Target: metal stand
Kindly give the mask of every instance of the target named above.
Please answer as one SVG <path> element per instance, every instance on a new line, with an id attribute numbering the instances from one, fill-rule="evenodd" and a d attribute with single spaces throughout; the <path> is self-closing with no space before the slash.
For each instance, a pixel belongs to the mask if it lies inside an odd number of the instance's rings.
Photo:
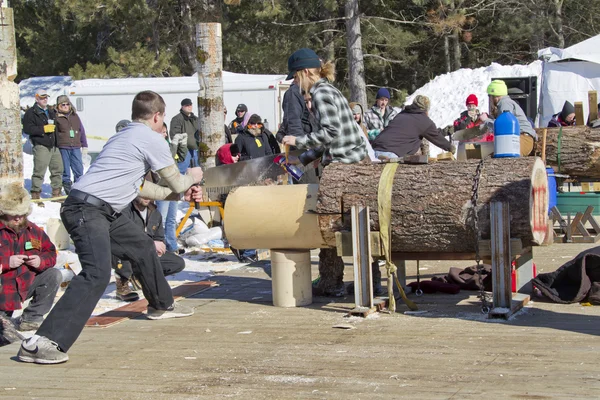
<path id="1" fill-rule="evenodd" d="M 357 206 L 352 206 L 351 211 L 352 237 L 354 276 L 355 302 L 357 308 L 362 307 L 373 308 L 373 289 L 371 265 L 372 260 L 371 255 L 371 249 L 369 211 L 369 207 Z"/>

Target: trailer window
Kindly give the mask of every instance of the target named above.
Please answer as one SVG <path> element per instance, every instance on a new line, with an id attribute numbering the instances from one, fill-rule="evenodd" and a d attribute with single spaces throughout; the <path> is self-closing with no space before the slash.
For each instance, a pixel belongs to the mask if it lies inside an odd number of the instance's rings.
<path id="1" fill-rule="evenodd" d="M 83 98 L 78 97 L 76 100 L 76 107 L 77 111 L 83 111 Z"/>

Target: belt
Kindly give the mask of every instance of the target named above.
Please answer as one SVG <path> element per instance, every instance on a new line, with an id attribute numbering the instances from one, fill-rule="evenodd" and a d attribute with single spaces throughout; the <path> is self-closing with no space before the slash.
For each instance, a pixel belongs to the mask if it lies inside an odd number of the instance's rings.
<path id="1" fill-rule="evenodd" d="M 69 193 L 69 197 L 73 197 L 86 203 L 99 207 L 107 207 L 110 211 L 111 214 L 117 214 L 108 203 L 90 194 L 80 191 L 76 189 L 72 189 Z"/>

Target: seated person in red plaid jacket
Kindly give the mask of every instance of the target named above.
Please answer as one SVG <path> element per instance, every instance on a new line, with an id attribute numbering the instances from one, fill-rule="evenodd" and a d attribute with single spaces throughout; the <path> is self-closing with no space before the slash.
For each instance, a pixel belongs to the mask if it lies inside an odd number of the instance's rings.
<path id="1" fill-rule="evenodd" d="M 4 319 L 3 327 L 14 311 L 22 308 L 22 302 L 31 298 L 29 306 L 23 310 L 22 316 L 15 322 L 17 330 L 24 331 L 37 330 L 43 321 L 43 317 L 51 308 L 62 279 L 61 271 L 54 268 L 57 256 L 55 247 L 46 234 L 42 229 L 28 220 L 28 216 L 32 210 L 29 193 L 18 183 L 0 185 L 0 318 Z"/>

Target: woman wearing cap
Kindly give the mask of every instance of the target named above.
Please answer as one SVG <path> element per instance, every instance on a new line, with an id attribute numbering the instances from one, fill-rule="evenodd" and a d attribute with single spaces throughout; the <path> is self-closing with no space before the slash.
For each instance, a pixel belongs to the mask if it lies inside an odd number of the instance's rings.
<path id="1" fill-rule="evenodd" d="M 533 150 L 534 144 L 537 139 L 537 135 L 525 113 L 519 105 L 508 96 L 508 89 L 504 81 L 500 80 L 493 80 L 488 87 L 487 91 L 493 111 L 492 112 L 493 117 L 496 118 L 504 112 L 509 112 L 513 114 L 519 122 L 520 132 L 520 156 L 528 156 Z M 487 113 L 481 113 L 480 120 L 492 130 L 495 119 L 491 118 Z"/>
<path id="2" fill-rule="evenodd" d="M 62 159 L 64 167 L 62 178 L 62 183 L 65 193 L 69 194 L 73 182 L 77 182 L 83 174 L 82 152 L 86 156 L 88 145 L 84 127 L 67 95 L 62 95 L 57 98 L 55 126 L 56 124 L 57 143 Z M 73 174 L 73 180 L 71 180 L 71 170 Z"/>
<path id="3" fill-rule="evenodd" d="M 472 128 L 481 124 L 479 117 L 480 113 L 478 109 L 478 97 L 474 94 L 470 94 L 466 100 L 466 105 L 467 109 L 461 113 L 459 118 L 454 121 L 454 131 L 456 132 L 460 130 Z"/>
<path id="4" fill-rule="evenodd" d="M 385 88 L 380 88 L 376 95 L 376 101 L 372 108 L 365 113 L 365 124 L 367 128 L 369 140 L 372 141 L 388 126 L 390 122 L 398 113 L 393 107 L 389 106 L 390 94 L 389 90 Z"/>
<path id="5" fill-rule="evenodd" d="M 287 135 L 283 137 L 282 142 L 285 145 L 295 146 L 301 149 L 312 149 L 323 148 L 321 163 L 325 166 L 333 162 L 339 162 L 348 164 L 360 162 L 367 155 L 365 141 L 359 127 L 355 122 L 347 100 L 340 91 L 331 84 L 334 79 L 334 65 L 330 62 L 322 63 L 315 52 L 309 49 L 300 49 L 291 56 L 288 64 L 291 68 L 300 89 L 311 94 L 313 110 L 319 126 L 317 130 L 297 136 Z"/>
<path id="6" fill-rule="evenodd" d="M 358 163 L 367 156 L 366 141 L 359 126 L 355 121 L 349 105 L 342 93 L 330 83 L 334 80 L 334 66 L 331 62 L 322 63 L 316 53 L 309 49 L 300 49 L 290 56 L 288 63 L 290 75 L 293 75 L 300 89 L 306 93 L 310 93 L 312 101 L 312 108 L 318 124 L 318 129 L 297 136 L 285 135 L 281 141 L 285 145 L 295 146 L 301 149 L 319 149 L 323 151 L 321 161 L 323 166 L 338 162 L 347 164 Z M 315 295 L 322 295 L 339 297 L 345 295 L 343 276 L 344 263 L 334 249 L 321 249 L 319 267 L 320 278 L 314 283 L 313 288 Z"/>

